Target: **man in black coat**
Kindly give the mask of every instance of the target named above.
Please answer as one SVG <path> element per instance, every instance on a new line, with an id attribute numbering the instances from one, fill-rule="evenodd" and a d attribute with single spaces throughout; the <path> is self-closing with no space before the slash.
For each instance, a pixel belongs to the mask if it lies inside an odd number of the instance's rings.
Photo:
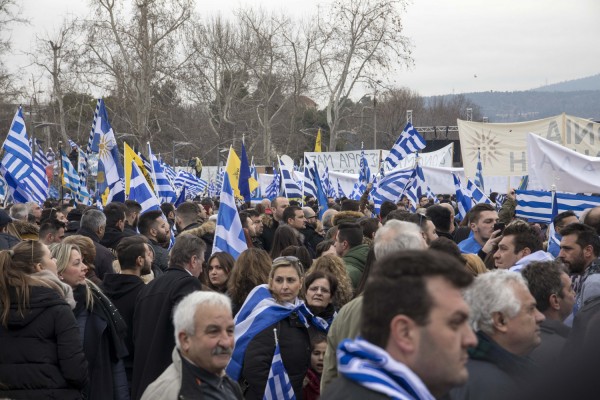
<path id="1" fill-rule="evenodd" d="M 162 245 L 169 242 L 169 225 L 167 221 L 164 217 L 162 211 L 154 210 L 156 211 L 147 211 L 140 216 L 138 224 L 138 229 L 141 235 L 145 236 L 149 241 L 149 243 L 154 252 L 154 260 L 152 264 L 152 270 L 156 278 L 161 275 L 168 269 L 169 254 L 168 250 Z"/>
<path id="2" fill-rule="evenodd" d="M 176 211 L 175 218 L 175 224 L 178 234 L 180 234 L 184 232 L 201 226 L 201 222 L 198 220 L 201 216 L 201 212 L 200 208 L 197 204 L 190 202 L 184 202 L 178 206 Z"/>
<path id="3" fill-rule="evenodd" d="M 263 231 L 261 236 L 261 240 L 264 246 L 264 249 L 269 252 L 272 246 L 275 232 L 279 226 L 284 221 L 283 216 L 284 211 L 289 205 L 289 200 L 285 197 L 277 197 L 272 201 L 270 210 L 272 214 L 271 216 L 267 215 L 263 222 Z"/>
<path id="4" fill-rule="evenodd" d="M 105 233 L 99 243 L 104 246 L 115 251 L 120 241 L 126 237 L 136 235 L 136 233 L 132 233 L 128 231 L 124 231 L 126 220 L 126 214 L 127 208 L 123 203 L 115 202 L 105 205 L 103 212 L 106 217 L 106 226 Z"/>
<path id="5" fill-rule="evenodd" d="M 132 399 L 139 399 L 148 385 L 156 379 L 171 363 L 171 356 L 175 343 L 172 316 L 175 305 L 184 297 L 191 292 L 202 289 L 198 277 L 202 271 L 202 265 L 206 248 L 203 239 L 186 233 L 178 237 L 175 244 L 170 253 L 169 267 L 163 275 L 152 281 L 140 292 L 137 299 L 134 314 L 133 328 L 134 350 L 134 361 L 132 387 Z"/>
<path id="6" fill-rule="evenodd" d="M 104 234 L 106 227 L 106 217 L 102 211 L 95 209 L 88 209 L 82 216 L 79 229 L 76 234 L 88 237 L 93 241 L 96 251 L 96 256 L 94 260 L 95 276 L 101 281 L 106 273 L 114 273 L 113 265 L 114 257 L 111 251 L 101 244 L 100 241 Z"/>
<path id="7" fill-rule="evenodd" d="M 147 240 L 144 236 L 139 235 L 125 238 L 121 240 L 116 250 L 121 270 L 121 274 L 105 274 L 102 287 L 104 293 L 113 303 L 118 310 L 127 325 L 127 335 L 125 339 L 125 344 L 129 354 L 123 359 L 127 376 L 127 380 L 130 387 L 132 376 L 134 355 L 133 332 L 133 318 L 136 299 L 138 295 L 145 285 L 140 276 L 150 274 L 154 253 Z"/>

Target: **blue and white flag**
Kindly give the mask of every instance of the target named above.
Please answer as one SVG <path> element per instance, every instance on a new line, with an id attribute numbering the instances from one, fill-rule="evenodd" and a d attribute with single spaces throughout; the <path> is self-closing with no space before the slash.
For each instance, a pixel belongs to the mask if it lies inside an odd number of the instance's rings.
<path id="1" fill-rule="evenodd" d="M 68 138 L 68 142 L 71 149 L 76 148 L 80 147 L 73 141 L 74 140 L 69 139 Z"/>
<path id="2" fill-rule="evenodd" d="M 177 198 L 174 203 L 174 207 L 177 208 L 178 206 L 186 201 L 186 188 L 184 185 L 181 189 L 181 190 L 178 197 Z"/>
<path id="3" fill-rule="evenodd" d="M 250 173 L 252 177 L 253 178 L 258 182 L 259 179 L 257 169 L 253 159 L 252 158 L 250 169 Z M 259 184 L 257 187 L 251 194 L 253 198 L 259 198 L 261 197 L 260 186 Z"/>
<path id="4" fill-rule="evenodd" d="M 488 204 L 492 204 L 492 202 L 484 193 L 477 184 L 469 179 L 467 181 L 466 194 L 471 197 L 472 201 L 476 204 L 483 203 Z"/>
<path id="5" fill-rule="evenodd" d="M 267 187 L 265 190 L 264 196 L 270 200 L 272 200 L 279 196 L 280 190 L 280 175 L 276 168 L 274 171 L 274 176 L 272 181 Z"/>
<path id="6" fill-rule="evenodd" d="M 462 187 L 459 179 L 457 175 L 453 173 L 453 177 L 454 181 L 456 198 L 457 199 L 458 215 L 461 220 L 465 218 L 468 212 L 472 207 L 472 200 Z"/>
<path id="7" fill-rule="evenodd" d="M 339 179 L 337 182 L 338 191 L 337 189 L 337 197 L 335 198 L 340 199 L 346 197 L 346 196 L 340 184 Z M 371 194 L 372 196 L 372 191 Z"/>
<path id="8" fill-rule="evenodd" d="M 225 252 L 231 255 L 235 260 L 247 247 L 245 237 L 240 218 L 238 213 L 232 188 L 226 172 L 220 197 L 220 203 L 217 220 L 215 235 L 213 245 L 212 254 L 219 252 Z"/>
<path id="9" fill-rule="evenodd" d="M 5 180 L 3 176 L 1 174 L 0 177 L 0 199 L 4 200 L 4 199 L 7 194 L 7 185 Z"/>
<path id="10" fill-rule="evenodd" d="M 280 351 L 280 347 L 278 342 L 275 338 L 276 344 L 271 366 L 264 393 L 263 400 L 295 400 L 296 398 L 288 375 L 283 363 Z"/>
<path id="11" fill-rule="evenodd" d="M 364 154 L 364 149 L 361 145 L 361 157 L 359 165 L 359 177 L 358 182 L 356 182 L 351 193 L 350 198 L 354 200 L 359 200 L 364 192 L 366 191 L 367 185 L 372 180 L 371 176 L 371 172 Z M 329 196 L 334 198 L 335 196 Z"/>
<path id="12" fill-rule="evenodd" d="M 23 180 L 18 180 L 14 178 L 4 165 L 0 163 L 0 173 L 4 178 L 6 182 L 7 193 L 6 194 L 7 197 L 12 197 L 14 203 L 26 203 L 34 200 L 31 194 L 25 184 Z"/>
<path id="13" fill-rule="evenodd" d="M 207 182 L 199 178 L 195 175 L 185 171 L 180 170 L 175 178 L 174 187 L 180 189 L 185 186 L 187 194 L 186 195 L 187 198 L 193 198 L 204 193 L 208 186 Z"/>
<path id="14" fill-rule="evenodd" d="M 426 142 L 412 125 L 409 121 L 406 126 L 384 161 L 384 164 L 387 163 L 390 169 L 396 167 L 400 161 L 410 154 L 420 151 L 426 146 Z"/>
<path id="15" fill-rule="evenodd" d="M 211 179 L 207 188 L 207 193 L 210 198 L 216 197 L 217 195 L 217 190 L 215 181 Z"/>
<path id="16" fill-rule="evenodd" d="M 373 198 L 377 214 L 381 205 L 386 200 L 395 203 L 399 201 L 415 171 L 413 168 L 409 170 L 401 170 L 389 173 L 384 177 L 381 178 L 373 191 Z"/>
<path id="17" fill-rule="evenodd" d="M 323 215 L 328 208 L 328 200 L 319 175 L 318 173 L 316 161 L 313 160 L 313 170 L 316 171 L 314 178 L 315 187 L 316 191 L 316 198 L 319 206 L 318 211 L 318 219 L 322 219 Z"/>
<path id="18" fill-rule="evenodd" d="M 524 218 L 531 222 L 549 223 L 553 220 L 552 192 L 548 191 L 524 191 L 516 190 L 517 204 L 515 212 L 517 217 Z M 600 206 L 600 197 L 594 196 L 556 192 L 556 214 L 566 211 L 573 211 L 578 217 L 586 209 Z"/>
<path id="19" fill-rule="evenodd" d="M 294 177 L 294 171 L 288 167 L 288 166 L 281 162 L 281 160 L 278 156 L 281 177 L 284 190 L 285 194 L 288 199 L 303 199 L 302 190 L 296 181 Z"/>
<path id="20" fill-rule="evenodd" d="M 160 203 L 173 203 L 177 197 L 175 191 L 162 166 L 152 152 L 150 144 L 148 142 L 148 152 L 151 163 L 151 170 L 150 170 L 154 188 L 157 196 Z"/>
<path id="21" fill-rule="evenodd" d="M 62 164 L 62 171 L 63 175 L 62 180 L 62 185 L 69 190 L 75 195 L 78 193 L 79 185 L 79 176 L 73 165 L 71 163 L 66 153 L 61 150 Z"/>
<path id="22" fill-rule="evenodd" d="M 326 164 L 324 173 L 320 178 L 322 187 L 327 197 L 330 197 L 335 198 L 337 188 L 332 187 L 331 181 L 329 178 L 329 172 L 328 167 Z"/>
<path id="23" fill-rule="evenodd" d="M 484 187 L 484 183 L 482 171 L 482 164 L 480 151 L 478 148 L 477 159 L 477 165 L 475 178 L 474 183 L 480 190 L 483 194 L 485 192 Z"/>
<path id="24" fill-rule="evenodd" d="M 305 156 L 304 163 L 304 171 L 303 188 L 303 192 L 304 196 L 311 196 L 315 198 L 317 197 L 316 189 L 314 181 L 315 175 L 319 173 L 314 171 L 307 158 Z"/>
<path id="25" fill-rule="evenodd" d="M 2 160 L 2 164 L 5 168 L 16 181 L 20 181 L 31 174 L 33 170 L 32 151 L 26 129 L 21 107 L 19 107 L 14 117 L 8 134 L 2 147 L 4 150 L 4 156 Z M 10 184 L 7 179 L 7 183 Z"/>
<path id="26" fill-rule="evenodd" d="M 78 150 L 79 154 L 78 161 L 78 165 L 77 169 L 79 177 L 79 184 L 77 196 L 77 202 L 81 204 L 90 205 L 92 204 L 92 200 L 87 185 L 87 155 L 83 150 L 79 148 Z"/>
<path id="27" fill-rule="evenodd" d="M 160 210 L 160 203 L 151 187 L 149 185 L 145 177 L 134 160 L 132 163 L 132 168 L 130 184 L 129 200 L 133 200 L 139 203 L 141 207 L 141 213 L 148 211 Z"/>
<path id="28" fill-rule="evenodd" d="M 24 178 L 25 183 L 35 202 L 41 204 L 47 199 L 49 186 L 46 171 L 46 167 L 48 163 L 44 153 L 35 139 L 34 140 L 35 148 L 36 148 L 32 166 L 32 172 L 28 177 Z"/>
<path id="29" fill-rule="evenodd" d="M 125 192 L 124 173 L 120 158 L 118 147 L 113 130 L 110 124 L 103 99 L 98 99 L 97 110 L 97 115 L 95 116 L 94 137 L 91 147 L 91 150 L 98 153 L 98 165 L 97 186 L 102 194 L 108 189 L 109 191 L 107 203 L 114 201 L 125 202 Z"/>
<path id="30" fill-rule="evenodd" d="M 163 169 L 165 174 L 173 186 L 177 175 L 177 173 L 171 166 L 164 162 L 162 162 L 161 165 Z"/>

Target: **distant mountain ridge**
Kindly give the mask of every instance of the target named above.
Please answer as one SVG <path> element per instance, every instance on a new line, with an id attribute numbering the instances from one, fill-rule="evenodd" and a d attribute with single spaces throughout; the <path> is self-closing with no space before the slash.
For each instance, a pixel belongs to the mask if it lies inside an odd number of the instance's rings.
<path id="1" fill-rule="evenodd" d="M 544 86 L 532 89 L 530 90 L 534 91 L 557 92 L 570 92 L 577 91 L 596 90 L 600 90 L 600 73 L 592 76 L 557 83 Z"/>

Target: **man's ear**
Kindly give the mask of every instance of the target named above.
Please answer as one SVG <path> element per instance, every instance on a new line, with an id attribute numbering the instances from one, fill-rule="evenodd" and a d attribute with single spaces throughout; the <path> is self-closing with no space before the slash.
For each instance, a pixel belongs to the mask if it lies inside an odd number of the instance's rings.
<path id="1" fill-rule="evenodd" d="M 559 299 L 558 295 L 553 293 L 553 294 L 550 295 L 549 300 L 549 305 L 552 309 L 556 311 L 560 310 L 560 306 Z"/>
<path id="2" fill-rule="evenodd" d="M 494 312 L 492 315 L 492 322 L 495 329 L 501 332 L 506 333 L 507 329 L 507 324 L 508 320 L 505 315 L 501 312 Z"/>
<path id="3" fill-rule="evenodd" d="M 418 346 L 418 326 L 414 320 L 407 316 L 401 314 L 395 316 L 390 323 L 390 335 L 389 340 L 392 341 L 399 350 L 406 354 L 410 354 L 415 352 Z"/>
<path id="4" fill-rule="evenodd" d="M 178 333 L 178 337 L 180 342 L 181 350 L 183 353 L 187 353 L 189 349 L 189 337 L 186 332 L 182 332 L 184 331 Z"/>

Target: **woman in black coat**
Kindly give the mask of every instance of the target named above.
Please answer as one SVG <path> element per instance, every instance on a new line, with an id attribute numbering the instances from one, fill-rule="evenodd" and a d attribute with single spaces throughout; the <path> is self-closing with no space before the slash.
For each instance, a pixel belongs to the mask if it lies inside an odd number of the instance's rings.
<path id="1" fill-rule="evenodd" d="M 12 250 L 0 251 L 0 398 L 23 399 L 82 399 L 81 391 L 87 382 L 87 363 L 83 352 L 76 321 L 70 307 L 62 297 L 62 290 L 53 282 L 32 275 L 43 269 L 56 270 L 56 266 L 47 247 L 36 241 L 27 241 L 17 244 Z"/>

